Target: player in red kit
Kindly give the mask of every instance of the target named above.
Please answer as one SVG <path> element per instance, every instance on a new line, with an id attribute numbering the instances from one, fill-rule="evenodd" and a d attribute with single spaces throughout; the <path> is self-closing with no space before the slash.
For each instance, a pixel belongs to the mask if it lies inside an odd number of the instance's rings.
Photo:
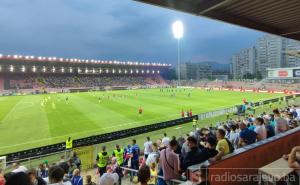
<path id="1" fill-rule="evenodd" d="M 192 109 L 190 109 L 190 113 L 189 116 L 192 117 L 193 116 Z"/>
<path id="2" fill-rule="evenodd" d="M 143 112 L 143 110 L 141 106 L 138 111 L 139 112 L 139 116 L 141 116 Z"/>
<path id="3" fill-rule="evenodd" d="M 182 109 L 181 113 L 181 117 L 184 118 L 185 117 L 185 113 L 183 109 Z"/>

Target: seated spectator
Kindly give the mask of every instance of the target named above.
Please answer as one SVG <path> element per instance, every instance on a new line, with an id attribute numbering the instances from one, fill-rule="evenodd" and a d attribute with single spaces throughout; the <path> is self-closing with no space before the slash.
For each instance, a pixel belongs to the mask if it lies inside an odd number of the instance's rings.
<path id="1" fill-rule="evenodd" d="M 83 179 L 80 175 L 80 170 L 79 169 L 75 169 L 73 173 L 73 177 L 72 177 L 71 181 L 73 185 L 83 185 Z"/>
<path id="2" fill-rule="evenodd" d="M 265 127 L 263 118 L 258 117 L 258 118 L 255 119 L 255 131 L 257 135 L 257 141 L 260 141 L 267 138 L 267 131 Z"/>
<path id="3" fill-rule="evenodd" d="M 288 160 L 288 166 L 296 171 L 294 171 L 294 172 L 289 175 L 291 178 L 288 179 L 293 179 L 293 180 L 288 182 L 288 184 L 295 185 L 299 185 L 300 177 L 299 178 L 300 166 L 300 146 L 296 146 L 291 150 L 290 154 L 286 155 L 283 156 L 284 159 Z"/>
<path id="4" fill-rule="evenodd" d="M 32 185 L 46 185 L 46 183 L 42 178 L 37 176 L 37 171 L 34 169 L 30 169 L 27 173 L 28 176 L 30 180 Z"/>
<path id="5" fill-rule="evenodd" d="M 140 185 L 147 185 L 149 180 L 150 180 L 150 176 L 151 174 L 149 166 L 145 165 L 141 166 L 141 167 L 138 172 L 138 182 L 140 182 Z"/>
<path id="6" fill-rule="evenodd" d="M 253 131 L 247 128 L 246 124 L 244 122 L 240 122 L 239 127 L 241 131 L 240 130 L 239 139 L 239 147 L 241 147 L 255 143 L 256 139 L 256 133 Z"/>
<path id="7" fill-rule="evenodd" d="M 5 179 L 3 173 L 3 171 L 0 167 L 0 185 L 5 185 Z"/>
<path id="8" fill-rule="evenodd" d="M 188 147 L 189 145 L 190 150 L 184 158 L 183 161 L 182 166 L 182 170 L 185 171 L 186 171 L 188 167 L 193 165 L 201 163 L 211 158 L 216 156 L 219 153 L 214 148 L 216 145 L 216 140 L 213 138 L 212 137 L 208 138 L 206 146 L 202 146 L 198 147 L 196 138 L 195 138 L 192 136 L 191 136 L 187 138 L 188 142 Z"/>
<path id="9" fill-rule="evenodd" d="M 216 157 L 217 160 L 219 160 L 224 156 L 230 153 L 230 151 L 229 144 L 225 138 L 225 131 L 222 129 L 218 129 L 216 133 L 217 140 L 218 140 L 217 144 L 216 149 L 218 152 L 217 156 Z"/>
<path id="10" fill-rule="evenodd" d="M 49 181 L 48 185 L 72 185 L 70 181 L 63 182 L 65 173 L 64 169 L 58 166 L 52 166 L 51 168 L 50 166 L 49 173 Z"/>
<path id="11" fill-rule="evenodd" d="M 283 118 L 277 118 L 275 121 L 275 132 L 276 134 L 286 132 L 288 129 L 289 131 L 289 126 L 287 120 Z"/>
<path id="12" fill-rule="evenodd" d="M 118 185 L 119 177 L 116 173 L 105 173 L 100 177 L 99 184 L 97 185 Z"/>
<path id="13" fill-rule="evenodd" d="M 270 122 L 271 117 L 266 115 L 264 117 L 263 115 L 264 122 L 266 129 L 267 134 L 267 138 L 272 137 L 275 135 L 275 131 L 274 126 L 271 125 L 271 120 Z"/>
<path id="14" fill-rule="evenodd" d="M 96 185 L 96 183 L 92 182 L 92 179 L 91 175 L 87 175 L 86 178 L 86 185 Z"/>
<path id="15" fill-rule="evenodd" d="M 6 178 L 6 182 L 5 185 L 31 185 L 30 179 L 29 178 L 26 173 L 22 172 L 14 172 L 7 180 Z"/>
<path id="16" fill-rule="evenodd" d="M 162 169 L 163 173 L 164 180 L 167 182 L 172 179 L 178 179 L 180 176 L 180 172 L 179 174 L 180 169 L 179 164 L 180 166 L 179 157 L 174 151 L 177 149 L 178 145 L 177 141 L 175 140 L 171 140 L 168 147 L 160 152 L 160 165 Z"/>
<path id="17" fill-rule="evenodd" d="M 27 168 L 26 167 L 21 165 L 20 162 L 16 162 L 14 163 L 13 164 L 13 169 L 15 169 L 11 171 L 14 173 L 22 172 L 26 173 L 27 172 Z"/>

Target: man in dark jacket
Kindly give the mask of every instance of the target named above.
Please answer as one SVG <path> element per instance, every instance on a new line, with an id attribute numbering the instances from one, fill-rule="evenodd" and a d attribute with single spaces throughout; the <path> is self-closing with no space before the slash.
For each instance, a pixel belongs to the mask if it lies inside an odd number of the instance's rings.
<path id="1" fill-rule="evenodd" d="M 201 163 L 217 155 L 218 153 L 214 148 L 216 144 L 216 140 L 214 138 L 210 137 L 207 139 L 206 144 L 207 142 L 206 146 L 201 146 L 203 145 L 198 146 L 197 141 L 195 137 L 190 136 L 187 139 L 190 150 L 186 155 L 183 160 L 182 165 L 182 170 L 185 171 L 186 171 L 188 167 L 193 165 Z"/>

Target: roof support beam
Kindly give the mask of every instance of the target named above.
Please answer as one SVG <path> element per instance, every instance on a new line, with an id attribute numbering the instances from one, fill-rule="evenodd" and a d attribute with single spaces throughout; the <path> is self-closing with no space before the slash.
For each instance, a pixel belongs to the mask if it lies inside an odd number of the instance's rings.
<path id="1" fill-rule="evenodd" d="M 231 1 L 233 0 L 205 0 L 205 1 L 198 5 L 198 6 L 200 10 L 199 14 L 202 15 L 219 7 L 230 2 Z"/>

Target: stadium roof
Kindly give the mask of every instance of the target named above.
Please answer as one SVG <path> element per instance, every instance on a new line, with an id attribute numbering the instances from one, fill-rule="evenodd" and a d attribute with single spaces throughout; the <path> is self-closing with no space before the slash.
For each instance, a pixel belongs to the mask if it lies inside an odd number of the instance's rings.
<path id="1" fill-rule="evenodd" d="M 4 55 L 0 54 L 0 65 L 2 60 L 3 61 L 7 60 L 14 61 L 18 61 L 37 62 L 55 62 L 68 63 L 73 64 L 71 63 L 90 64 L 101 64 L 118 65 L 137 66 L 145 66 L 164 67 L 170 67 L 171 65 L 172 64 L 160 63 L 141 62 L 129 61 L 104 60 L 84 59 L 80 59 L 74 58 L 70 59 L 66 58 L 48 57 L 40 57 L 42 56 L 37 57 L 33 56 L 13 55 Z"/>
<path id="2" fill-rule="evenodd" d="M 137 0 L 135 1 L 143 2 L 167 8 L 174 9 L 193 14 L 198 16 L 202 16 L 246 27 L 294 39 L 300 40 L 300 0 Z"/>

